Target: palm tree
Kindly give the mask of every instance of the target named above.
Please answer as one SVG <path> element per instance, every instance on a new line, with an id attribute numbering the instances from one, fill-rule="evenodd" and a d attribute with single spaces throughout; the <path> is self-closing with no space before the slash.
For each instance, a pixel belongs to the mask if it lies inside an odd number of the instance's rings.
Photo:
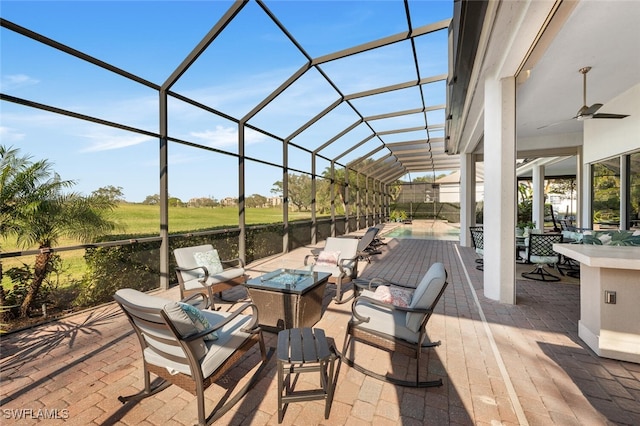
<path id="1" fill-rule="evenodd" d="M 67 193 L 62 192 L 76 183 L 61 179 L 59 175 L 53 171 L 50 163 L 45 160 L 32 163 L 29 157 L 18 158 L 16 150 L 1 148 L 0 152 L 3 168 L 0 192 L 3 198 L 10 201 L 9 205 L 4 207 L 0 215 L 2 235 L 12 234 L 16 236 L 17 244 L 24 248 L 37 246 L 41 252 L 36 255 L 33 278 L 20 308 L 21 317 L 27 316 L 30 308 L 36 299 L 41 286 L 52 267 L 52 247 L 56 245 L 62 237 L 68 237 L 87 242 L 99 235 L 112 231 L 117 225 L 107 217 L 107 213 L 115 207 L 115 203 L 104 197 L 96 196 L 86 197 L 75 192 Z"/>
<path id="2" fill-rule="evenodd" d="M 46 164 L 42 162 L 31 163 L 29 157 L 20 157 L 17 149 L 0 146 L 0 236 L 4 237 L 19 232 L 19 222 L 18 218 L 22 212 L 28 210 L 34 199 L 38 197 L 37 190 L 37 182 L 50 173 Z M 5 294 L 4 289 L 0 284 L 0 305 L 5 305 Z M 0 282 L 2 281 L 3 273 L 2 264 L 0 261 Z M 5 320 L 3 311 L 1 320 Z"/>

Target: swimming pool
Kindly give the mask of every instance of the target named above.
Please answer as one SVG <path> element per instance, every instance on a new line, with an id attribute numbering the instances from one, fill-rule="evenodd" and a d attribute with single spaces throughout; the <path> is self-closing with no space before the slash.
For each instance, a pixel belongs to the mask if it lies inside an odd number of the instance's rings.
<path id="1" fill-rule="evenodd" d="M 459 228 L 451 227 L 447 229 L 437 229 L 426 227 L 412 227 L 412 225 L 402 225 L 383 235 L 387 238 L 410 239 L 428 239 L 435 240 L 458 241 L 460 236 L 460 232 Z"/>

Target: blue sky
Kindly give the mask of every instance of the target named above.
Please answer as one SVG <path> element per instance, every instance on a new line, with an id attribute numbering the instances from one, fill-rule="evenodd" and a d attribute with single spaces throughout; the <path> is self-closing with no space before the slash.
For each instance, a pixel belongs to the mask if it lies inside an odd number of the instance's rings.
<path id="1" fill-rule="evenodd" d="M 157 84 L 162 84 L 232 4 L 228 1 L 1 1 L 1 17 Z M 76 191 L 87 193 L 106 185 L 122 186 L 127 201 L 141 202 L 147 195 L 158 193 L 158 143 L 156 139 L 6 102 L 0 102 L 0 137 L 2 145 L 13 146 L 36 159 L 48 158 L 62 178 L 76 181 Z M 157 92 L 4 29 L 0 29 L 0 81 L 2 93 L 154 132 L 158 132 L 158 99 Z M 306 58 L 268 18 L 259 6 L 251 2 L 174 86 L 172 90 L 240 119 L 305 63 Z M 402 1 L 290 1 L 266 1 L 266 5 L 312 58 L 405 31 L 408 25 Z M 169 145 L 169 193 L 185 201 L 193 197 L 211 196 L 219 199 L 237 196 L 237 158 L 208 152 L 177 144 Z M 394 45 L 323 65 L 323 69 L 347 94 L 414 79 L 407 43 Z M 337 99 L 335 91 L 317 71 L 309 72 L 248 122 L 283 138 Z M 217 117 L 174 99 L 169 102 L 169 132 L 173 137 L 237 154 L 237 124 L 222 117 Z M 293 140 L 302 146 L 314 149 L 358 119 L 352 109 L 343 105 Z M 419 65 L 423 77 L 446 72 L 446 30 L 416 40 L 417 49 L 431 54 Z M 263 134 L 250 131 L 246 133 L 246 155 L 276 164 L 282 164 L 282 143 Z M 282 170 L 248 160 L 246 193 L 268 195 L 274 181 L 282 179 Z M 410 1 L 414 28 L 451 17 L 451 1 Z M 391 93 L 369 100 L 353 101 L 366 115 L 388 112 L 408 98 L 420 96 L 416 88 Z M 366 137 L 370 130 L 361 125 L 322 153 L 332 158 Z M 289 152 L 290 167 L 310 172 L 309 154 L 293 148 Z M 425 96 L 444 104 L 444 83 L 425 88 Z M 341 160 L 347 162 L 371 150 L 377 142 L 371 141 Z M 406 117 L 381 125 L 412 127 L 417 117 Z M 322 161 L 316 169 L 320 172 L 330 165 Z"/>

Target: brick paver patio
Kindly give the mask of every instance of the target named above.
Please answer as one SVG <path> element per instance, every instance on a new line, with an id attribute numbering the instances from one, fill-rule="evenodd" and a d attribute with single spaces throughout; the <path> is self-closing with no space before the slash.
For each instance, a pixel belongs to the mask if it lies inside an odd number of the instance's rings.
<path id="1" fill-rule="evenodd" d="M 579 309 L 579 285 L 575 279 L 551 284 L 518 279 L 517 305 L 505 305 L 483 298 L 481 272 L 475 269 L 473 250 L 449 241 L 388 239 L 382 253 L 361 264 L 361 277 L 382 277 L 393 281 L 416 284 L 433 262 L 442 261 L 447 269 L 450 283 L 427 328 L 431 340 L 442 340 L 442 346 L 425 350 L 429 378 L 443 378 L 443 387 L 424 389 L 401 388 L 367 377 L 344 364 L 340 366 L 330 419 L 324 420 L 324 401 L 290 403 L 282 424 L 327 425 L 442 425 L 550 424 L 569 425 L 640 424 L 640 365 L 596 357 L 577 336 Z M 137 392 L 143 386 L 140 348 L 128 322 L 114 303 L 45 325 L 2 337 L 1 414 L 4 424 L 37 424 L 46 416 L 60 418 L 46 421 L 52 424 L 190 425 L 196 421 L 195 397 L 174 386 L 141 402 L 122 405 L 116 397 Z M 276 359 L 272 359 L 258 384 L 217 424 L 252 425 L 277 424 Z M 325 297 L 325 312 L 316 327 L 323 328 L 341 349 L 351 304 L 337 305 L 330 300 L 334 288 L 328 285 Z M 302 248 L 282 257 L 248 265 L 252 277 L 281 266 L 299 267 L 310 248 Z M 363 361 L 386 366 L 396 374 L 411 368 L 408 359 L 369 349 L 361 351 Z M 206 390 L 208 411 L 214 406 L 214 399 L 225 391 L 223 382 Z M 254 355 L 235 371 L 240 376 L 256 363 Z M 317 378 L 300 377 L 299 386 L 316 385 Z M 276 346 L 275 334 L 265 333 L 267 346 Z M 178 299 L 178 291 L 174 287 L 165 296 Z M 28 417 L 15 422 L 17 416 Z"/>

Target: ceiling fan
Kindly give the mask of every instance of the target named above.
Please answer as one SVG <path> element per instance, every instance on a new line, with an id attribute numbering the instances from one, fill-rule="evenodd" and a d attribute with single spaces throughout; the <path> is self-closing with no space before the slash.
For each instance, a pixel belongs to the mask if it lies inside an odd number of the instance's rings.
<path id="1" fill-rule="evenodd" d="M 576 115 L 573 119 L 580 121 L 591 119 L 621 119 L 629 116 L 628 115 L 607 113 L 596 113 L 603 105 L 603 104 L 598 103 L 588 106 L 586 102 L 586 74 L 591 70 L 591 66 L 580 68 L 579 72 L 583 75 L 583 106 L 578 111 Z M 558 122 L 543 126 L 537 128 L 540 129 L 557 125 L 569 120 Z"/>
<path id="2" fill-rule="evenodd" d="M 588 119 L 621 119 L 627 117 L 628 115 L 605 113 L 596 113 L 604 104 L 596 103 L 590 106 L 587 106 L 586 101 L 586 81 L 587 73 L 591 70 L 591 66 L 580 68 L 579 72 L 583 75 L 583 105 L 578 111 L 574 119 L 581 121 Z"/>

